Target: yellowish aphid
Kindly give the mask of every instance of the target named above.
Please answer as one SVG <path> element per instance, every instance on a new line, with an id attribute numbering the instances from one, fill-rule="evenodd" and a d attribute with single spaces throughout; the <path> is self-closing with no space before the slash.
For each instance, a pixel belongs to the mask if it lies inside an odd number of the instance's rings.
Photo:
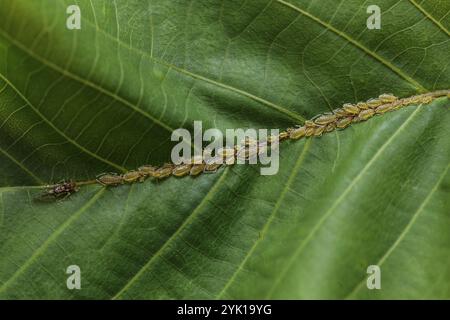
<path id="1" fill-rule="evenodd" d="M 360 109 L 363 110 L 365 110 L 369 108 L 368 104 L 365 102 L 358 102 L 356 106 Z"/>
<path id="2" fill-rule="evenodd" d="M 323 114 L 314 120 L 315 123 L 319 125 L 326 125 L 335 121 L 337 117 L 333 114 Z"/>
<path id="3" fill-rule="evenodd" d="M 105 173 L 98 176 L 97 177 L 96 181 L 101 184 L 105 186 L 116 186 L 124 183 L 123 177 L 122 176 L 115 173 Z"/>
<path id="4" fill-rule="evenodd" d="M 352 123 L 357 123 L 362 121 L 362 119 L 358 116 L 356 116 L 352 118 Z"/>
<path id="5" fill-rule="evenodd" d="M 372 108 L 373 109 L 383 104 L 383 102 L 379 99 L 371 99 L 367 101 L 367 106 L 368 104 L 369 108 Z"/>
<path id="6" fill-rule="evenodd" d="M 306 127 L 305 134 L 306 137 L 312 137 L 310 136 L 314 135 L 315 129 L 315 127 Z"/>
<path id="7" fill-rule="evenodd" d="M 124 182 L 129 183 L 133 183 L 139 180 L 142 181 L 142 176 L 140 172 L 138 171 L 130 171 L 126 173 L 122 176 Z"/>
<path id="8" fill-rule="evenodd" d="M 162 179 L 167 177 L 171 175 L 173 170 L 174 166 L 173 164 L 164 164 L 163 166 L 157 169 L 154 176 L 158 179 Z"/>
<path id="9" fill-rule="evenodd" d="M 311 127 L 313 128 L 317 126 L 315 122 L 312 120 L 306 120 L 304 124 L 306 127 Z"/>
<path id="10" fill-rule="evenodd" d="M 379 99 L 384 103 L 391 103 L 397 100 L 398 99 L 397 97 L 390 93 L 380 94 Z"/>
<path id="11" fill-rule="evenodd" d="M 409 103 L 407 104 L 417 104 L 421 102 L 421 97 L 417 95 L 409 98 Z"/>
<path id="12" fill-rule="evenodd" d="M 382 105 L 376 108 L 375 111 L 378 114 L 383 114 L 392 110 L 397 105 L 393 103 L 388 103 L 383 105 Z"/>
<path id="13" fill-rule="evenodd" d="M 278 139 L 279 137 L 279 141 L 281 141 L 287 139 L 289 137 L 289 133 L 285 131 L 280 133 Z"/>
<path id="14" fill-rule="evenodd" d="M 423 96 L 421 100 L 421 103 L 426 104 L 431 103 L 433 101 L 433 97 L 429 96 Z"/>
<path id="15" fill-rule="evenodd" d="M 223 161 L 222 158 L 218 157 L 217 157 L 207 160 L 204 168 L 204 172 L 207 173 L 212 173 L 217 171 L 220 166 L 221 166 Z"/>
<path id="16" fill-rule="evenodd" d="M 339 108 L 341 109 L 337 109 L 333 110 L 333 113 L 338 117 L 345 117 L 347 116 L 347 112 L 343 109 Z"/>
<path id="17" fill-rule="evenodd" d="M 398 100 L 392 103 L 392 106 L 393 104 L 392 110 L 397 110 L 409 104 L 407 103 L 406 103 L 402 100 Z"/>
<path id="18" fill-rule="evenodd" d="M 351 117 L 348 117 L 340 119 L 336 122 L 336 127 L 340 129 L 344 129 L 345 128 L 351 124 L 353 118 Z"/>
<path id="19" fill-rule="evenodd" d="M 234 165 L 235 163 L 236 158 L 233 156 L 229 156 L 231 157 L 225 158 L 225 164 L 228 165 Z"/>
<path id="20" fill-rule="evenodd" d="M 232 156 L 225 158 L 225 164 L 228 165 L 234 165 L 236 161 L 236 157 L 235 156 Z"/>
<path id="21" fill-rule="evenodd" d="M 400 100 L 401 104 L 399 107 L 399 108 L 405 106 L 409 105 L 411 102 L 411 98 L 405 98 Z"/>
<path id="22" fill-rule="evenodd" d="M 359 115 L 358 116 L 360 119 L 361 120 L 365 121 L 374 116 L 375 112 L 373 109 L 369 109 L 361 111 Z"/>
<path id="23" fill-rule="evenodd" d="M 325 132 L 331 132 L 335 130 L 336 128 L 336 123 L 334 122 L 333 123 L 329 123 L 327 126 L 326 125 Z"/>
<path id="24" fill-rule="evenodd" d="M 172 170 L 172 174 L 177 177 L 181 177 L 189 174 L 192 166 L 191 164 L 182 164 L 175 166 L 176 167 Z"/>
<path id="25" fill-rule="evenodd" d="M 194 164 L 190 170 L 190 175 L 192 176 L 196 176 L 203 172 L 206 165 L 204 164 L 196 164 L 195 166 Z"/>
<path id="26" fill-rule="evenodd" d="M 323 133 L 326 127 L 324 126 L 319 126 L 315 128 L 314 132 L 314 136 L 321 136 Z"/>
<path id="27" fill-rule="evenodd" d="M 156 167 L 149 165 L 144 165 L 138 168 L 138 170 L 140 173 L 143 180 L 146 177 L 154 177 L 154 175 L 157 169 Z"/>
<path id="28" fill-rule="evenodd" d="M 296 140 L 301 138 L 305 136 L 306 134 L 306 129 L 303 125 L 302 127 L 292 128 L 291 128 L 288 130 L 290 139 Z"/>
<path id="29" fill-rule="evenodd" d="M 348 114 L 346 115 L 357 115 L 360 111 L 360 110 L 357 106 L 350 104 L 344 104 L 343 107 L 344 111 Z"/>

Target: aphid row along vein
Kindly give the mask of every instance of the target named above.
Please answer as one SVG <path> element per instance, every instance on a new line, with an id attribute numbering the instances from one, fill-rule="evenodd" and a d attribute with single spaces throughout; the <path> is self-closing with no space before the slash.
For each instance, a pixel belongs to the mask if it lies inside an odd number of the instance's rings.
<path id="1" fill-rule="evenodd" d="M 307 121 L 301 126 L 293 127 L 279 133 L 278 137 L 270 137 L 265 141 L 252 141 L 248 139 L 233 148 L 222 148 L 215 157 L 207 161 L 197 156 L 179 165 L 167 163 L 160 167 L 149 165 L 144 165 L 136 169 L 123 174 L 113 173 L 102 173 L 94 180 L 74 182 L 70 181 L 63 181 L 54 185 L 47 186 L 45 195 L 57 198 L 69 196 L 79 190 L 79 186 L 97 183 L 106 186 L 116 186 L 144 181 L 149 178 L 160 180 L 170 177 L 198 176 L 202 173 L 214 173 L 223 165 L 234 165 L 237 159 L 248 159 L 267 149 L 278 145 L 274 141 L 295 140 L 310 137 L 318 137 L 336 130 L 342 130 L 355 123 L 365 121 L 377 115 L 381 115 L 410 105 L 429 104 L 436 98 L 446 96 L 450 99 L 450 90 L 441 90 L 400 99 L 392 94 L 382 94 L 377 98 L 371 99 L 365 102 L 359 102 L 355 104 L 345 104 L 332 112 L 320 114 Z"/>

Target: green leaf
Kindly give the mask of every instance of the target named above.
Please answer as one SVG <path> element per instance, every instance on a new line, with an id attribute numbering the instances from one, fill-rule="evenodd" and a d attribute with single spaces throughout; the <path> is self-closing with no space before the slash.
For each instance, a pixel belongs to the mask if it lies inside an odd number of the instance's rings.
<path id="1" fill-rule="evenodd" d="M 146 163 L 158 165 L 170 160 L 172 130 L 180 127 L 192 130 L 194 120 L 202 120 L 204 128 L 286 128 L 348 102 L 364 101 L 387 91 L 401 97 L 450 87 L 449 56 L 450 1 L 374 1 L 383 10 L 381 30 L 366 29 L 367 7 L 359 1 L 254 0 L 98 1 L 3 0 L 0 6 L 0 231 L 0 298 L 93 298 L 97 299 L 260 298 L 344 298 L 369 299 L 392 298 L 450 298 L 450 143 L 450 106 L 448 98 L 441 98 L 428 105 L 414 105 L 320 137 L 286 142 L 281 145 L 279 174 L 261 177 L 258 166 L 242 165 L 222 168 L 215 174 L 106 188 L 96 185 L 86 186 L 68 199 L 50 202 L 35 201 L 45 184 L 63 179 L 92 179 L 101 172 L 122 172 Z M 75 2 L 81 9 L 81 30 L 66 29 L 67 7 Z M 368 265 L 381 267 L 381 290 L 368 290 L 366 284 Z M 77 264 L 81 270 L 81 290 L 68 290 L 66 268 Z"/>

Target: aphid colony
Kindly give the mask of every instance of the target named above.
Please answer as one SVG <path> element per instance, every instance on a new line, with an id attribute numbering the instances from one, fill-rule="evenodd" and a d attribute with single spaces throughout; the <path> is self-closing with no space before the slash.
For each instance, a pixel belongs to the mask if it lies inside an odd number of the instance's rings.
<path id="1" fill-rule="evenodd" d="M 276 146 L 272 141 L 274 137 L 268 141 L 260 142 L 251 139 L 247 139 L 233 148 L 221 148 L 215 156 L 205 159 L 201 156 L 195 156 L 191 159 L 186 160 L 181 164 L 178 165 L 167 163 L 160 167 L 148 165 L 141 166 L 137 170 L 133 170 L 123 174 L 111 173 L 105 173 L 98 176 L 96 180 L 99 184 L 106 186 L 116 186 L 129 183 L 142 182 L 148 178 L 154 178 L 160 180 L 170 176 L 181 177 L 189 175 L 196 176 L 202 173 L 214 173 L 223 165 L 234 165 L 239 159 L 243 160 L 247 160 L 261 153 L 267 149 Z"/>
<path id="2" fill-rule="evenodd" d="M 247 160 L 276 145 L 274 137 L 270 137 L 269 141 L 259 142 L 248 138 L 239 145 L 232 148 L 223 148 L 219 149 L 217 155 L 205 161 L 202 156 L 196 156 L 178 165 L 167 163 L 160 167 L 156 167 L 151 165 L 144 165 L 135 170 L 129 171 L 123 174 L 113 173 L 103 173 L 97 176 L 96 180 L 80 182 L 67 181 L 63 181 L 54 185 L 47 186 L 45 191 L 40 198 L 48 198 L 63 199 L 78 191 L 80 186 L 90 184 L 97 183 L 106 186 L 118 186 L 124 184 L 130 184 L 144 181 L 148 178 L 154 178 L 160 180 L 172 176 L 181 177 L 189 175 L 196 176 L 202 173 L 214 173 L 223 165 L 234 165 L 238 159 Z"/>
<path id="3" fill-rule="evenodd" d="M 387 112 L 395 110 L 413 104 L 428 104 L 436 97 L 438 92 L 434 93 L 413 96 L 408 98 L 399 99 L 392 94 L 382 94 L 377 98 L 355 104 L 344 104 L 342 108 L 336 109 L 332 112 L 319 115 L 310 120 L 305 121 L 305 125 L 287 129 L 288 138 L 295 140 L 305 137 L 320 136 L 325 133 L 333 131 L 336 129 L 343 129 L 354 123 L 365 121 L 376 115 L 381 115 Z"/>
<path id="4" fill-rule="evenodd" d="M 344 129 L 352 124 L 367 120 L 376 115 L 380 115 L 413 104 L 428 104 L 435 98 L 445 96 L 450 97 L 450 90 L 440 90 L 430 93 L 399 99 L 392 94 L 381 94 L 378 98 L 354 104 L 345 104 L 340 108 L 328 113 L 321 114 L 305 122 L 303 126 L 298 126 L 282 132 L 276 137 L 271 136 L 265 141 L 258 141 L 247 139 L 233 148 L 223 148 L 219 150 L 218 154 L 206 161 L 201 157 L 195 157 L 178 165 L 167 163 L 160 167 L 144 165 L 135 170 L 130 171 L 123 174 L 111 173 L 105 173 L 98 175 L 94 181 L 80 182 L 64 181 L 47 187 L 43 197 L 65 198 L 78 191 L 80 185 L 96 183 L 106 186 L 114 186 L 142 182 L 148 178 L 162 179 L 172 176 L 179 177 L 188 176 L 196 176 L 202 173 L 214 173 L 223 165 L 234 165 L 237 159 L 249 159 L 267 149 L 276 146 L 276 142 L 288 139 L 295 140 L 306 137 L 317 137 L 337 129 Z"/>

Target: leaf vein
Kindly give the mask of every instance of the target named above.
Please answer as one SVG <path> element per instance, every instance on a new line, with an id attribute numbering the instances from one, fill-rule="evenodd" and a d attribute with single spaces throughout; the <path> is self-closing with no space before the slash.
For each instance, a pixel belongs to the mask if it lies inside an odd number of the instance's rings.
<path id="1" fill-rule="evenodd" d="M 228 168 L 225 168 L 223 172 L 220 177 L 216 181 L 209 191 L 197 206 L 187 217 L 184 221 L 178 228 L 164 243 L 157 252 L 155 252 L 152 256 L 143 266 L 112 298 L 112 300 L 117 299 L 124 292 L 129 289 L 132 285 L 145 271 L 156 260 L 169 245 L 182 231 L 201 211 L 203 207 L 210 198 L 215 195 L 218 187 L 223 181 L 226 176 Z"/>
<path id="2" fill-rule="evenodd" d="M 276 0 L 277 2 L 290 8 L 294 10 L 316 22 L 335 34 L 351 43 L 353 45 L 361 50 L 376 60 L 384 65 L 389 69 L 413 85 L 420 91 L 423 92 L 427 91 L 427 89 L 414 79 L 405 73 L 400 69 L 385 59 L 369 49 L 351 37 L 315 16 L 308 12 L 290 3 L 283 0 Z"/>
<path id="3" fill-rule="evenodd" d="M 450 167 L 450 165 L 448 165 L 441 176 L 438 179 L 436 183 L 425 198 L 422 203 L 417 210 L 412 216 L 412 217 L 408 223 L 392 245 L 386 252 L 379 260 L 375 265 L 381 267 L 384 263 L 389 257 L 396 248 L 398 248 L 399 243 L 403 240 L 408 232 L 409 232 L 419 216 L 434 194 L 442 181 L 446 175 Z M 348 299 L 355 294 L 361 287 L 365 281 L 365 279 L 358 283 L 352 291 L 347 295 L 345 299 Z"/>

